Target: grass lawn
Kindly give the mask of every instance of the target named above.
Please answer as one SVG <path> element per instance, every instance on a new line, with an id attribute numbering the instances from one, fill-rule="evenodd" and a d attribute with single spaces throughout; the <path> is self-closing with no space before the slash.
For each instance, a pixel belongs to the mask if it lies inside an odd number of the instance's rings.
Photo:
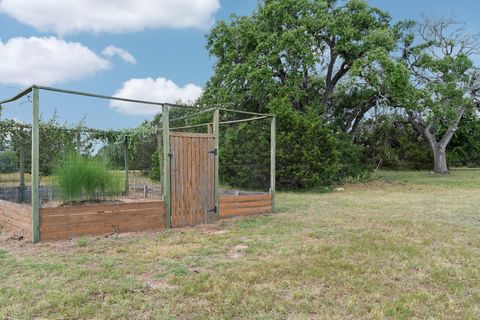
<path id="1" fill-rule="evenodd" d="M 457 170 L 447 176 L 437 177 L 424 172 L 379 172 L 371 182 L 344 186 L 345 191 L 337 193 L 278 193 L 278 213 L 264 216 L 226 220 L 212 226 L 106 238 L 84 238 L 76 240 L 34 245 L 10 241 L 0 241 L 0 319 L 62 318 L 71 319 L 93 318 L 98 319 L 232 319 L 376 319 L 383 318 L 406 319 L 480 319 L 480 170 Z"/>

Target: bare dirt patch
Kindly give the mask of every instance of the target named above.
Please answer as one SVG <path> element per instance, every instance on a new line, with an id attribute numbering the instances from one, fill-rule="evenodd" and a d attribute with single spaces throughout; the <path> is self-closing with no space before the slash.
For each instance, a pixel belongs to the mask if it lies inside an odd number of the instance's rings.
<path id="1" fill-rule="evenodd" d="M 244 245 L 237 245 L 231 249 L 228 256 L 229 256 L 230 259 L 234 260 L 242 258 L 246 252 L 246 251 L 248 248 L 248 246 Z"/>
<path id="2" fill-rule="evenodd" d="M 148 288 L 155 289 L 175 289 L 178 287 L 174 285 L 173 285 L 166 280 L 167 279 L 156 279 L 155 277 L 156 273 L 146 273 L 148 274 L 144 274 L 141 278 L 141 280 Z"/>

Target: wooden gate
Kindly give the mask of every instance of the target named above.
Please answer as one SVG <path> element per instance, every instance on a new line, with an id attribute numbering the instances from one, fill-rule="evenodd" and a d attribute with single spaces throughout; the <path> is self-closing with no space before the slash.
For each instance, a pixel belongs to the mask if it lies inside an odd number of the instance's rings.
<path id="1" fill-rule="evenodd" d="M 194 225 L 210 223 L 215 220 L 215 153 L 216 155 L 214 134 L 182 133 L 175 132 L 170 134 L 171 178 L 171 223 L 172 227 L 194 226 Z"/>

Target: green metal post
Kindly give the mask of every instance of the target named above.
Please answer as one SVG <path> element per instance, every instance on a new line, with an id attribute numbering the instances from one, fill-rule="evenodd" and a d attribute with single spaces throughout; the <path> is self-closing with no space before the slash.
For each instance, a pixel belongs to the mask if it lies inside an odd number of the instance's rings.
<path id="1" fill-rule="evenodd" d="M 276 119 L 274 116 L 271 121 L 271 161 L 270 176 L 271 174 L 270 190 L 272 198 L 272 212 L 275 212 L 276 198 L 275 200 L 276 192 L 276 188 L 275 190 L 276 182 Z"/>
<path id="2" fill-rule="evenodd" d="M 39 90 L 36 86 L 32 88 L 33 96 L 32 128 L 32 137 L 31 168 L 32 172 L 31 177 L 31 189 L 32 221 L 32 242 L 36 243 L 40 241 L 39 226 L 39 213 L 40 209 L 39 188 L 39 118 Z"/>
<path id="3" fill-rule="evenodd" d="M 171 190 L 170 185 L 171 175 L 170 154 L 170 150 L 169 117 L 169 106 L 164 104 L 162 108 L 163 130 L 163 187 L 164 201 L 165 205 L 166 217 L 166 229 L 171 228 Z"/>
<path id="4" fill-rule="evenodd" d="M 129 169 L 128 162 L 129 158 L 128 151 L 128 136 L 125 136 L 124 145 L 124 160 L 125 178 L 125 194 L 128 194 L 129 192 Z"/>
<path id="5" fill-rule="evenodd" d="M 215 168 L 214 175 L 215 181 L 214 190 L 215 220 L 219 220 L 219 151 L 220 153 L 219 146 L 219 128 L 220 118 L 219 114 L 220 110 L 218 108 L 214 110 L 213 128 L 213 132 L 215 140 Z"/>
<path id="6" fill-rule="evenodd" d="M 156 131 L 157 139 L 157 150 L 159 158 L 159 178 L 162 184 L 164 180 L 162 177 L 162 176 L 164 172 L 163 161 L 164 161 L 163 156 L 163 142 L 162 129 L 160 125 L 157 125 L 157 133 Z"/>

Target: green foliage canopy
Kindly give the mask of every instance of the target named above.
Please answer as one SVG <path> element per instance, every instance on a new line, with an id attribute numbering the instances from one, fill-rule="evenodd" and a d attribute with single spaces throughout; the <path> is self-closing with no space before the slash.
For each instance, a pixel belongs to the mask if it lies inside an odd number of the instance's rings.
<path id="1" fill-rule="evenodd" d="M 425 18 L 417 27 L 416 38 L 412 36 L 405 43 L 401 59 L 409 71 L 410 85 L 403 88 L 406 98 L 398 103 L 405 108 L 410 122 L 417 131 L 431 147 L 434 158 L 434 172 L 443 174 L 448 172 L 446 156 L 446 148 L 457 130 L 465 113 L 477 107 L 479 103 L 478 98 L 478 91 L 480 90 L 479 71 L 472 59 L 480 53 L 480 40 L 477 36 L 467 34 L 454 19 L 434 19 Z"/>
<path id="2" fill-rule="evenodd" d="M 217 59 L 213 75 L 207 84 L 201 103 L 207 105 L 222 105 L 241 110 L 275 114 L 277 118 L 277 179 L 280 187 L 302 188 L 324 183 L 350 175 L 361 175 L 365 170 L 361 150 L 351 144 L 349 138 L 330 117 L 334 114 L 336 95 L 346 90 L 338 90 L 349 78 L 362 83 L 372 82 L 379 78 L 390 80 L 389 85 L 394 86 L 401 77 L 389 76 L 389 70 L 384 70 L 384 66 L 396 69 L 397 65 L 389 57 L 389 53 L 397 48 L 402 28 L 391 25 L 389 15 L 361 0 L 339 1 L 315 0 L 264 0 L 258 7 L 255 13 L 247 17 L 233 16 L 230 22 L 220 21 L 207 37 L 207 47 L 211 55 Z M 243 162 L 241 156 L 254 151 L 248 143 L 234 145 L 235 139 L 230 135 L 231 144 L 222 145 L 222 155 L 227 163 Z M 235 172 L 230 170 L 224 174 L 239 182 L 243 181 L 248 172 Z M 243 136 L 262 141 L 260 136 L 253 137 L 246 129 L 241 129 Z M 361 71 L 365 65 L 377 65 L 365 75 Z M 261 181 L 267 178 L 266 171 L 255 176 Z M 369 102 L 372 94 L 360 97 Z M 374 77 L 380 69 L 382 76 Z"/>

